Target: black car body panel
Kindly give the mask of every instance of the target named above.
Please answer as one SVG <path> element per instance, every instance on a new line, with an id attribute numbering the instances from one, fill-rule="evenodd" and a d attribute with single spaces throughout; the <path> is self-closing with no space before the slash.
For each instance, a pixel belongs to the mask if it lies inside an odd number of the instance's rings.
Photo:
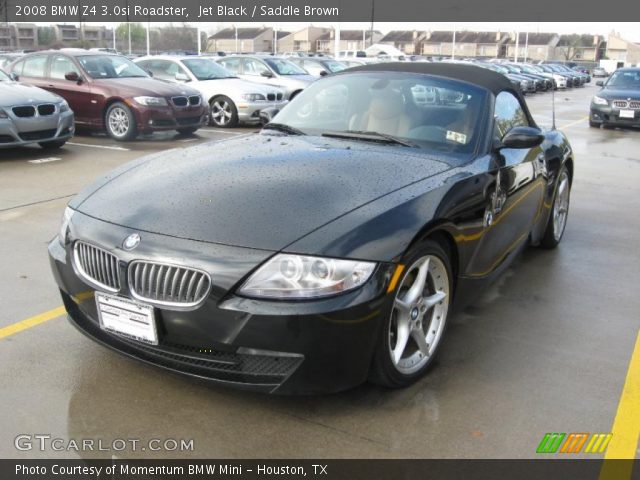
<path id="1" fill-rule="evenodd" d="M 478 143 L 479 151 L 470 156 L 446 155 L 423 149 L 317 136 L 295 136 L 271 132 L 154 155 L 119 168 L 79 194 L 69 205 L 74 209 L 65 239 L 56 238 L 48 245 L 52 268 L 72 323 L 91 338 L 130 357 L 174 371 L 233 386 L 277 393 L 312 393 L 336 391 L 354 386 L 366 380 L 382 327 L 391 310 L 394 296 L 390 286 L 397 264 L 408 247 L 427 235 L 447 244 L 452 253 L 456 307 L 463 307 L 479 293 L 479 287 L 499 274 L 524 245 L 539 242 L 547 225 L 559 171 L 565 165 L 573 172 L 572 149 L 561 131 L 545 131 L 543 144 L 530 149 L 492 148 L 490 128 L 495 94 L 506 90 L 518 99 L 530 126 L 536 127 L 521 96 L 505 76 L 475 67 L 456 65 L 390 63 L 361 67 L 317 81 L 321 82 L 364 71 L 422 73 L 468 81 L 487 90 L 490 100 L 478 126 L 485 139 Z M 127 271 L 133 259 L 194 267 L 211 275 L 212 289 L 201 305 L 192 309 L 154 308 L 160 344 L 152 346 L 107 333 L 99 328 L 94 295 L 96 288 L 79 275 L 72 257 L 77 240 L 87 241 L 116 257 L 122 283 L 115 293 L 125 298 L 132 297 Z M 248 298 L 237 290 L 258 267 L 280 252 L 377 262 L 372 278 L 359 288 L 328 297 L 298 301 L 283 301 Z M 142 238 L 136 250 L 126 251 L 122 241 L 135 232 Z M 486 223 L 488 210 L 494 215 L 492 222 Z"/>

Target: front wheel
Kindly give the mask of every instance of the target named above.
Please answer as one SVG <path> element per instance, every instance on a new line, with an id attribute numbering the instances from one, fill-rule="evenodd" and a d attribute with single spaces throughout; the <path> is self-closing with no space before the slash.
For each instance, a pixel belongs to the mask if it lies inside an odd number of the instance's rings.
<path id="1" fill-rule="evenodd" d="M 226 127 L 233 127 L 237 126 L 239 120 L 238 117 L 237 107 L 231 99 L 225 96 L 220 96 L 213 98 L 210 102 L 211 114 L 211 124 L 215 127 L 223 128 Z"/>
<path id="2" fill-rule="evenodd" d="M 134 139 L 137 135 L 137 126 L 135 118 L 128 106 L 120 102 L 118 102 L 111 105 L 106 112 L 105 119 L 106 128 L 108 135 L 118 141 L 126 141 Z"/>
<path id="3" fill-rule="evenodd" d="M 408 386 L 424 375 L 432 364 L 440 346 L 445 331 L 452 294 L 452 279 L 449 255 L 438 243 L 427 239 L 413 247 L 405 256 L 403 264 L 407 266 L 395 291 L 391 312 L 383 327 L 375 354 L 370 376 L 372 382 L 383 386 L 396 388 Z"/>
<path id="4" fill-rule="evenodd" d="M 565 229 L 569 210 L 570 198 L 570 192 L 571 186 L 570 177 L 566 166 L 563 166 L 560 171 L 557 182 L 555 196 L 548 222 L 541 244 L 544 248 L 554 248 L 561 242 Z"/>

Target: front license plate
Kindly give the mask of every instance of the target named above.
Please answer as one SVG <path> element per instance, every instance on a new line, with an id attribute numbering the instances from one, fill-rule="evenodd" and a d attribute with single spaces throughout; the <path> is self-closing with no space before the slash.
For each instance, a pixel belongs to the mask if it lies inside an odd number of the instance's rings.
<path id="1" fill-rule="evenodd" d="M 158 340 L 153 307 L 116 296 L 96 292 L 96 301 L 100 324 L 101 328 L 106 331 L 127 337 L 131 339 L 149 344 L 158 345 Z"/>
<path id="2" fill-rule="evenodd" d="M 633 110 L 620 110 L 620 115 L 619 113 L 620 118 L 629 118 L 633 119 L 635 115 L 635 111 Z"/>

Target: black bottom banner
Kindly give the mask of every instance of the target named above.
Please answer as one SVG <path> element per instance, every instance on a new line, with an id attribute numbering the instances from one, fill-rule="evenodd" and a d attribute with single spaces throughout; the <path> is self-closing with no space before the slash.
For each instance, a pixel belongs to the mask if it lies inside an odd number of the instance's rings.
<path id="1" fill-rule="evenodd" d="M 242 479 L 290 479 L 315 478 L 331 480 L 419 480 L 429 479 L 446 480 L 453 479 L 476 480 L 574 480 L 640 480 L 640 460 L 597 460 L 593 459 L 575 460 L 542 459 L 538 460 L 325 460 L 213 460 L 204 459 L 183 460 L 0 460 L 0 480 L 21 480 L 135 480 L 158 479 L 166 480 L 227 478 Z"/>

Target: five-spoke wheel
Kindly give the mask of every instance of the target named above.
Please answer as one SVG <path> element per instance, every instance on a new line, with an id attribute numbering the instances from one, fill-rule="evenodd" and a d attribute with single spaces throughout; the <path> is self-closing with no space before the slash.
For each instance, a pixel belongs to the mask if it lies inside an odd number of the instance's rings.
<path id="1" fill-rule="evenodd" d="M 210 102 L 210 110 L 211 108 L 210 116 L 212 125 L 216 127 L 235 127 L 238 123 L 238 115 L 236 106 L 232 100 L 225 96 L 219 96 L 214 98 Z"/>

